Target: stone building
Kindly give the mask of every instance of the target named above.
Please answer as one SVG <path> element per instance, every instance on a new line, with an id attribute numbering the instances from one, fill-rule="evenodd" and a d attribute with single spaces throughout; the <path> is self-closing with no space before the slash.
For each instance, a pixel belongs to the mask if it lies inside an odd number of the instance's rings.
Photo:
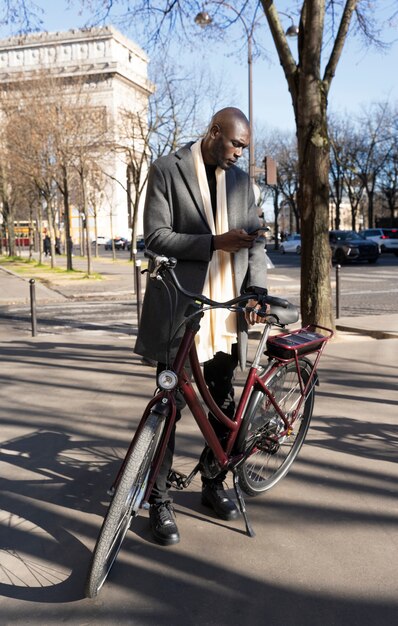
<path id="1" fill-rule="evenodd" d="M 147 110 L 149 97 L 153 90 L 147 76 L 148 58 L 142 49 L 115 29 L 110 26 L 63 32 L 30 34 L 22 37 L 14 37 L 0 41 L 0 88 L 23 81 L 28 81 L 37 77 L 38 72 L 50 72 L 66 99 L 73 97 L 73 84 L 79 83 L 89 98 L 90 105 L 104 113 L 107 129 L 107 141 L 113 144 L 120 140 L 120 117 L 126 111 L 140 115 Z M 101 191 L 98 195 L 97 220 L 98 236 L 111 237 L 111 221 L 114 236 L 129 236 L 131 204 L 128 199 L 128 162 L 122 151 L 110 151 L 102 165 L 106 172 Z M 71 211 L 72 238 L 77 242 L 82 226 L 79 207 L 75 205 Z"/>

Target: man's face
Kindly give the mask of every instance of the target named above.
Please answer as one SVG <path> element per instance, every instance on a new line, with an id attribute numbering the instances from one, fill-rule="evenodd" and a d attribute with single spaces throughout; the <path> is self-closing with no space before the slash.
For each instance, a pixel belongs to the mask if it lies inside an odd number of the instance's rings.
<path id="1" fill-rule="evenodd" d="M 218 167 L 224 170 L 228 170 L 231 166 L 235 164 L 242 155 L 243 149 L 249 145 L 250 135 L 248 126 L 243 121 L 237 120 L 221 128 L 217 123 L 212 130 L 212 136 L 213 140 L 212 149 L 212 155 Z"/>

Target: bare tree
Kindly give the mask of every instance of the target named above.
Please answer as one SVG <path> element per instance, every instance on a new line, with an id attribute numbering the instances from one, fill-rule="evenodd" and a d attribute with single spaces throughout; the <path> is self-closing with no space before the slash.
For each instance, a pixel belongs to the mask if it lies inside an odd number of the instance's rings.
<path id="1" fill-rule="evenodd" d="M 295 231 L 299 233 L 301 231 L 300 214 L 297 200 L 298 196 L 298 163 L 297 144 L 296 139 L 289 134 L 281 136 L 274 157 L 277 163 L 277 172 L 278 184 L 284 205 L 288 207 L 289 211 L 289 231 L 292 231 L 292 218 L 294 215 L 295 223 Z"/>
<path id="2" fill-rule="evenodd" d="M 32 96 L 30 85 L 24 90 L 18 90 L 13 85 L 11 89 L 2 92 L 1 108 L 7 131 L 7 158 L 9 165 L 12 169 L 13 175 L 8 177 L 7 187 L 9 191 L 9 196 L 18 194 L 23 195 L 21 189 L 17 187 L 19 181 L 31 180 L 36 189 L 36 193 L 40 194 L 41 200 L 47 210 L 48 224 L 52 240 L 54 239 L 54 194 L 51 171 L 53 166 L 46 134 L 43 130 L 43 117 L 48 118 L 47 112 L 40 106 L 40 115 L 37 108 L 37 102 Z M 9 231 L 14 228 L 15 214 L 9 210 Z M 36 114 L 36 124 L 33 123 L 34 110 Z M 8 197 L 6 204 L 10 209 L 11 205 Z M 54 250 L 50 261 L 54 264 Z"/>
<path id="3" fill-rule="evenodd" d="M 358 133 L 361 137 L 361 144 L 356 156 L 356 169 L 365 189 L 367 197 L 367 221 L 370 228 L 374 227 L 374 201 L 379 177 L 385 163 L 388 159 L 390 142 L 390 127 L 391 112 L 388 103 L 384 102 L 374 103 L 358 118 Z M 366 133 L 361 132 L 363 128 L 366 128 Z"/>
<path id="4" fill-rule="evenodd" d="M 152 74 L 156 88 L 149 100 L 149 108 L 138 109 L 134 112 L 130 110 L 121 110 L 119 130 L 119 141 L 111 147 L 125 163 L 127 174 L 126 188 L 121 181 L 117 181 L 127 192 L 131 229 L 131 260 L 136 249 L 138 217 L 146 187 L 150 163 L 155 159 L 176 149 L 194 137 L 199 136 L 204 124 L 202 117 L 204 101 L 215 110 L 218 102 L 222 101 L 225 90 L 222 79 L 218 84 L 218 88 L 214 91 L 209 73 L 189 73 L 182 78 L 177 75 L 178 69 L 175 65 L 171 66 L 163 59 L 156 61 Z M 199 103 L 203 106 L 199 110 Z"/>
<path id="5" fill-rule="evenodd" d="M 389 218 L 390 226 L 398 226 L 398 220 L 398 151 L 397 147 L 398 141 L 398 111 L 396 107 L 391 111 L 391 115 L 386 125 L 388 132 L 388 139 L 385 146 L 386 152 L 386 158 L 384 159 L 382 167 L 379 173 L 379 181 L 378 190 L 387 210 Z"/>
<path id="6" fill-rule="evenodd" d="M 349 134 L 349 127 L 350 123 L 347 119 L 343 119 L 335 115 L 329 117 L 330 160 L 330 196 L 335 206 L 335 220 L 332 226 L 336 230 L 340 229 L 341 216 L 340 215 L 345 193 L 345 183 L 346 141 Z"/>
<path id="7" fill-rule="evenodd" d="M 37 4 L 31 0 L 0 0 L 0 25 L 8 26 L 15 34 L 25 33 L 36 30 L 42 27 L 42 21 L 43 9 Z"/>
<path id="8" fill-rule="evenodd" d="M 351 26 L 369 41 L 380 43 L 370 3 L 360 0 L 297 0 L 296 5 L 300 19 L 298 41 L 298 62 L 293 58 L 274 0 L 260 0 L 291 95 L 297 130 L 299 175 L 298 204 L 301 217 L 302 252 L 301 285 L 301 306 L 302 322 L 333 326 L 333 317 L 330 280 L 330 250 L 328 237 L 329 215 L 329 142 L 327 122 L 328 94 Z M 200 8 L 195 0 L 180 2 L 166 2 L 162 8 L 148 0 L 136 0 L 133 20 L 138 20 L 151 29 L 152 41 L 158 41 L 162 33 L 168 37 L 175 36 L 176 31 L 191 34 L 192 15 Z M 232 25 L 243 14 L 251 24 L 257 19 L 259 2 L 248 0 L 234 8 L 235 16 L 225 21 L 229 3 L 222 0 L 208 0 L 205 10 L 225 19 L 224 26 Z M 113 0 L 114 2 L 96 5 L 99 11 L 111 16 L 113 7 L 123 5 L 122 0 Z M 80 1 L 87 6 L 87 0 Z M 130 19 L 127 12 L 125 19 Z"/>
<path id="9" fill-rule="evenodd" d="M 256 144 L 260 153 L 272 157 L 276 163 L 277 171 L 277 178 L 276 185 L 266 185 L 265 176 L 259 176 L 258 180 L 259 184 L 264 184 L 272 196 L 274 212 L 275 248 L 278 249 L 279 220 L 282 210 L 288 209 L 288 227 L 283 229 L 284 230 L 300 232 L 300 217 L 297 202 L 298 178 L 298 166 L 297 143 L 296 139 L 293 133 L 285 132 L 277 129 L 270 132 L 256 132 L 257 139 Z"/>

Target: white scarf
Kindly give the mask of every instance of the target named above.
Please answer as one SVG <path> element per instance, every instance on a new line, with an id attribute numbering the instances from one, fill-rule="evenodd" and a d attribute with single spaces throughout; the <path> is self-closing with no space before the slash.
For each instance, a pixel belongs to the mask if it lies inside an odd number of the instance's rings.
<path id="1" fill-rule="evenodd" d="M 236 314 L 224 309 L 215 309 L 205 313 L 202 319 L 200 331 L 196 336 L 196 344 L 200 363 L 210 360 L 219 351 L 230 353 L 232 344 L 236 342 L 237 330 Z M 195 169 L 197 176 L 206 216 L 209 226 L 213 235 L 222 234 L 229 231 L 227 208 L 226 180 L 225 171 L 218 167 L 215 172 L 217 192 L 216 196 L 217 204 L 215 220 L 213 214 L 211 199 L 201 148 L 201 140 L 191 145 Z M 220 250 L 215 250 L 209 264 L 203 292 L 207 297 L 220 302 L 229 300 L 235 297 L 235 291 L 233 277 L 233 267 L 231 254 Z"/>

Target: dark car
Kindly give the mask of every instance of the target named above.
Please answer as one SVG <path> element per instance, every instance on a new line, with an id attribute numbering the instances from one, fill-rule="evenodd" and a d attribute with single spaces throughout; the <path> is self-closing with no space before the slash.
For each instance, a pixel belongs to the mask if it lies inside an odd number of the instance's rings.
<path id="1" fill-rule="evenodd" d="M 125 238 L 117 237 L 113 239 L 114 243 L 114 246 L 115 250 L 125 250 L 127 247 L 127 241 Z M 111 250 L 112 248 L 112 240 L 108 240 L 105 245 L 105 250 Z"/>
<path id="2" fill-rule="evenodd" d="M 351 230 L 334 230 L 329 232 L 329 240 L 332 252 L 332 261 L 339 264 L 344 264 L 353 261 L 366 261 L 370 263 L 375 263 L 379 257 L 379 246 L 375 243 L 364 238 L 356 232 Z"/>

